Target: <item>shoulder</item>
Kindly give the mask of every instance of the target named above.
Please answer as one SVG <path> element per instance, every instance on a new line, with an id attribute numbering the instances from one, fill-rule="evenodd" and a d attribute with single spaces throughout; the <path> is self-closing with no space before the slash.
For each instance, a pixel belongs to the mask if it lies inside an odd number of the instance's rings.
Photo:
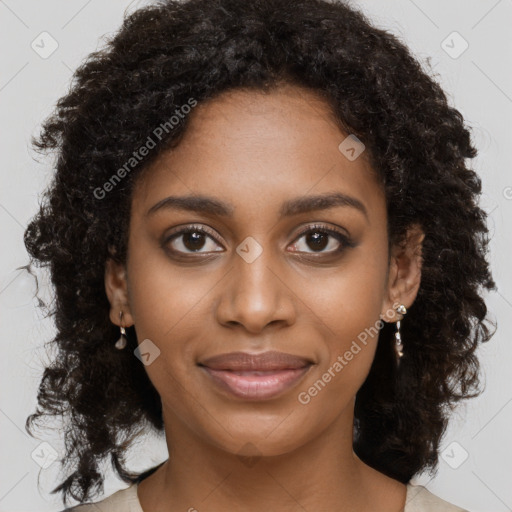
<path id="1" fill-rule="evenodd" d="M 419 485 L 408 484 L 407 487 L 406 504 L 404 512 L 470 512 L 444 500 L 435 495 L 423 486 Z"/>
<path id="2" fill-rule="evenodd" d="M 61 512 L 143 512 L 137 494 L 137 484 L 133 484 L 127 488 L 116 492 L 107 498 L 99 502 L 80 505 L 67 509 Z M 408 484 L 407 488 L 406 503 L 404 512 L 470 512 L 436 496 L 423 486 L 419 485 Z"/>
<path id="3" fill-rule="evenodd" d="M 143 512 L 138 499 L 137 492 L 138 484 L 133 484 L 126 488 L 118 491 L 106 498 L 96 503 L 88 503 L 68 508 L 60 512 Z"/>

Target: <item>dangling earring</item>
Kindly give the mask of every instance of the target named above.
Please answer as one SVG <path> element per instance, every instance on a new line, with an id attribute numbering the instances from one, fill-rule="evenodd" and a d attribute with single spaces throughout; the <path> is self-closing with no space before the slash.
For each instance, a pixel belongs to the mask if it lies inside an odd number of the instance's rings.
<path id="1" fill-rule="evenodd" d="M 399 365 L 401 359 L 403 355 L 403 346 L 401 338 L 400 327 L 400 320 L 396 321 L 395 344 L 395 350 L 397 357 L 397 361 Z M 397 313 L 404 315 L 407 313 L 406 307 L 402 304 L 399 304 L 396 309 Z"/>
<path id="2" fill-rule="evenodd" d="M 121 334 L 119 338 L 115 344 L 116 349 L 122 350 L 126 347 L 127 343 L 126 333 L 125 329 L 121 324 L 120 328 Z M 122 325 L 122 319 L 123 313 L 124 312 L 120 311 L 120 322 Z"/>

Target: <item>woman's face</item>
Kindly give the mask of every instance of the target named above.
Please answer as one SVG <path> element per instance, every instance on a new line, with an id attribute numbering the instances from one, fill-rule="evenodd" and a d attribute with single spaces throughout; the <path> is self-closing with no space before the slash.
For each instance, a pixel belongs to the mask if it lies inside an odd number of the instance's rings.
<path id="1" fill-rule="evenodd" d="M 388 233 L 384 191 L 374 179 L 362 147 L 350 138 L 338 149 L 346 137 L 329 118 L 328 105 L 308 91 L 290 86 L 267 94 L 237 90 L 195 107 L 186 134 L 178 147 L 162 155 L 137 184 L 133 195 L 126 269 L 108 265 L 106 283 L 112 305 L 111 320 L 119 325 L 119 310 L 124 309 L 123 325 L 135 325 L 139 345 L 143 340 L 147 373 L 162 398 L 166 431 L 173 436 L 185 431 L 226 451 L 242 454 L 250 442 L 260 454 L 277 455 L 290 451 L 319 436 L 325 429 L 352 425 L 354 397 L 367 376 L 375 353 L 380 316 L 394 322 L 393 302 L 412 303 L 419 284 L 419 270 L 392 258 L 388 273 Z M 208 362 L 214 356 L 236 352 L 253 355 L 275 350 L 297 357 L 284 360 L 251 361 L 245 357 Z"/>

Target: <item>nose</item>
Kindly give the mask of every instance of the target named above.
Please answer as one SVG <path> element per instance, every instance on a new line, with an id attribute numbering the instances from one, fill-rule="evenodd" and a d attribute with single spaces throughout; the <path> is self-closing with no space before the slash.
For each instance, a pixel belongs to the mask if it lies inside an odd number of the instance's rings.
<path id="1" fill-rule="evenodd" d="M 289 278 L 286 271 L 275 261 L 271 260 L 270 251 L 263 250 L 260 256 L 250 264 L 237 254 L 234 255 L 233 269 L 226 275 L 216 313 L 218 322 L 225 326 L 243 326 L 247 332 L 254 334 L 261 333 L 267 326 L 284 327 L 292 325 L 296 318 L 296 306 L 294 298 L 294 293 L 290 287 Z"/>

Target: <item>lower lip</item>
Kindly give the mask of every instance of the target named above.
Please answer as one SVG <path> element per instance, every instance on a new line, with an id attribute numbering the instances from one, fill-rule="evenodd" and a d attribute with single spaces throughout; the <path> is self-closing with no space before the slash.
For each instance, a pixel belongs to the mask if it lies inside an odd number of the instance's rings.
<path id="1" fill-rule="evenodd" d="M 307 372 L 311 365 L 302 368 L 270 371 L 266 372 L 237 372 L 226 370 L 214 370 L 208 367 L 201 366 L 217 385 L 221 388 L 228 391 L 234 396 L 248 400 L 261 400 L 273 398 L 294 386 Z"/>

